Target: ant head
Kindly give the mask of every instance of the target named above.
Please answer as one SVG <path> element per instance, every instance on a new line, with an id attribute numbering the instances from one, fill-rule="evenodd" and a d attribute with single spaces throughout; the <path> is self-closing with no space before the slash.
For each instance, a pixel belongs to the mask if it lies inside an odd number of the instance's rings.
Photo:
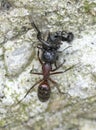
<path id="1" fill-rule="evenodd" d="M 48 100 L 49 99 L 51 90 L 47 82 L 44 81 L 44 82 L 39 85 L 38 90 L 38 97 L 40 101 L 44 102 Z"/>

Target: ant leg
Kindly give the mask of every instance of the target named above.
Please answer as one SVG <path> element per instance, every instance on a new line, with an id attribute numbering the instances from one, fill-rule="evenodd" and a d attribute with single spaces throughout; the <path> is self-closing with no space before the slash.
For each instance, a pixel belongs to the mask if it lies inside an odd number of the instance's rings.
<path id="1" fill-rule="evenodd" d="M 39 48 L 38 51 L 38 55 L 37 53 L 39 61 L 41 64 L 42 66 L 43 64 L 43 63 L 40 58 L 39 55 Z M 30 72 L 31 74 L 35 74 L 42 75 L 42 73 L 38 73 L 32 72 L 32 69 Z"/>
<path id="2" fill-rule="evenodd" d="M 73 46 L 69 46 L 67 47 L 61 51 L 58 51 L 58 53 L 61 53 L 67 49 Z"/>
<path id="3" fill-rule="evenodd" d="M 66 60 L 64 60 L 62 64 L 60 64 L 57 68 L 57 65 L 55 61 L 55 66 L 56 68 L 53 70 L 51 71 L 54 71 L 58 69 L 63 65 Z M 67 47 L 61 51 L 58 51 L 58 53 L 61 53 L 70 47 L 71 47 L 73 46 L 69 46 Z"/>
<path id="4" fill-rule="evenodd" d="M 25 97 L 26 99 L 26 97 L 34 87 L 42 81 L 44 81 L 42 79 L 40 80 L 33 85 L 27 92 L 24 97 L 15 104 L 17 105 L 23 101 L 24 99 Z"/>
<path id="5" fill-rule="evenodd" d="M 61 63 L 57 68 L 56 62 L 55 64 L 56 68 L 50 71 L 52 71 L 52 72 L 57 70 L 58 69 L 64 64 L 65 60 L 64 59 L 63 63 Z"/>
<path id="6" fill-rule="evenodd" d="M 55 60 L 55 66 L 57 69 L 57 64 Z"/>
<path id="7" fill-rule="evenodd" d="M 43 48 L 39 46 L 37 46 L 37 48 L 42 50 Z"/>
<path id="8" fill-rule="evenodd" d="M 56 84 L 56 87 L 59 93 L 62 94 L 67 94 L 63 92 L 59 89 L 58 83 L 50 78 L 48 79 L 54 84 Z"/>
<path id="9" fill-rule="evenodd" d="M 32 70 L 29 72 L 32 74 L 40 75 L 44 75 L 42 73 L 32 72 Z"/>
<path id="10" fill-rule="evenodd" d="M 35 28 L 38 33 L 42 33 L 40 31 L 35 24 L 33 20 L 29 17 L 30 21 L 31 21 L 31 25 Z"/>
<path id="11" fill-rule="evenodd" d="M 42 73 L 32 72 L 32 70 L 29 72 L 32 74 L 43 75 Z M 41 64 L 42 66 L 43 64 L 43 63 L 40 58 L 39 55 L 39 49 L 38 51 L 38 57 L 39 61 Z"/>
<path id="12" fill-rule="evenodd" d="M 72 66 L 68 68 L 64 71 L 54 72 L 55 73 L 50 73 L 50 75 L 59 74 L 63 73 L 73 68 L 74 68 L 75 65 Z M 30 72 L 30 73 L 40 75 L 44 75 L 41 73 Z M 58 69 L 57 67 L 56 71 Z M 61 63 L 61 65 L 62 65 L 62 64 Z M 60 68 L 60 67 L 59 66 L 59 68 Z M 54 68 L 54 70 L 55 70 L 55 69 Z M 53 70 L 52 69 L 52 71 L 53 71 Z"/>
<path id="13" fill-rule="evenodd" d="M 50 44 L 42 39 L 40 30 L 38 29 L 34 22 L 34 21 L 31 20 L 31 25 L 36 29 L 37 33 L 37 39 L 43 44 L 48 47 L 51 47 Z"/>
<path id="14" fill-rule="evenodd" d="M 38 51 L 38 55 L 37 53 L 39 61 L 41 64 L 42 66 L 43 64 L 43 63 L 40 58 L 39 53 L 39 48 Z"/>
<path id="15" fill-rule="evenodd" d="M 75 65 L 72 66 L 63 71 L 56 72 L 52 73 L 49 74 L 51 75 L 64 73 L 69 70 L 73 68 L 74 68 Z"/>
<path id="16" fill-rule="evenodd" d="M 48 42 L 44 41 L 41 37 L 41 34 L 38 33 L 37 35 L 37 39 L 46 46 L 48 47 L 52 47 L 51 46 Z"/>

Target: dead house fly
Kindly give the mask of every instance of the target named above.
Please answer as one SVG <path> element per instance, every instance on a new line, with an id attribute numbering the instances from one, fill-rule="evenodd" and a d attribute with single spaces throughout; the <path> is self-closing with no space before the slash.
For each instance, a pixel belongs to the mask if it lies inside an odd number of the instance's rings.
<path id="1" fill-rule="evenodd" d="M 17 104 L 19 104 L 30 92 L 35 86 L 39 84 L 38 89 L 38 97 L 41 102 L 43 102 L 47 101 L 50 97 L 51 90 L 50 85 L 50 81 L 53 85 L 54 83 L 57 89 L 58 89 L 59 93 L 63 93 L 64 94 L 59 88 L 58 83 L 50 78 L 51 75 L 60 74 L 65 72 L 73 68 L 74 66 L 74 65 L 68 68 L 64 71 L 57 71 L 64 63 L 64 62 L 57 66 L 56 63 L 56 62 L 58 59 L 58 52 L 59 54 L 58 48 L 59 50 L 61 43 L 62 45 L 62 41 L 72 42 L 70 41 L 72 41 L 74 37 L 73 33 L 70 32 L 68 33 L 64 31 L 60 31 L 53 33 L 49 33 L 47 40 L 46 42 L 41 36 L 41 33 L 37 27 L 34 22 L 31 23 L 33 27 L 37 30 L 37 39 L 42 43 L 38 45 L 40 46 L 37 46 L 38 50 L 38 58 L 40 63 L 42 67 L 42 71 L 41 73 L 37 72 L 36 73 L 31 71 L 30 73 L 33 74 L 41 75 L 44 77 L 41 79 L 32 86 L 27 92 L 23 98 L 19 101 L 18 102 Z M 40 58 L 39 49 L 42 51 L 42 55 Z M 53 65 L 54 63 L 56 68 L 53 69 L 52 67 L 52 63 Z M 64 49 L 64 50 L 68 48 L 68 47 Z"/>
<path id="2" fill-rule="evenodd" d="M 58 58 L 60 51 L 57 50 L 59 49 L 61 44 L 62 44 L 62 41 L 67 41 L 69 43 L 73 40 L 74 36 L 72 32 L 68 32 L 68 33 L 65 31 L 58 31 L 54 33 L 50 33 L 49 31 L 48 37 L 46 42 L 41 36 L 41 33 L 39 29 L 37 27 L 33 21 L 31 23 L 33 27 L 37 30 L 37 39 L 39 40 L 41 44 L 38 45 L 40 46 L 36 47 L 42 50 L 42 54 L 41 59 L 45 62 L 52 64 L 56 64 L 54 65 L 57 66 L 56 63 L 56 62 L 58 59 Z M 68 47 L 64 49 L 64 50 L 70 47 L 72 46 L 68 46 Z"/>

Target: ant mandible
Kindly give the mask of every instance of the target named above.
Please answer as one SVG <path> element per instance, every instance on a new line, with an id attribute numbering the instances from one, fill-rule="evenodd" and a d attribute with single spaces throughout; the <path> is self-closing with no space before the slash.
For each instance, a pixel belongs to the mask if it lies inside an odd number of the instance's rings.
<path id="1" fill-rule="evenodd" d="M 50 97 L 51 89 L 49 83 L 49 81 L 54 84 L 55 84 L 56 88 L 58 89 L 59 93 L 64 94 L 66 93 L 62 92 L 61 91 L 58 86 L 58 83 L 52 79 L 51 80 L 50 75 L 60 74 L 65 72 L 73 68 L 75 65 L 72 66 L 68 68 L 64 71 L 60 71 L 56 72 L 55 71 L 59 69 L 63 64 L 60 64 L 56 69 L 52 69 L 52 65 L 49 63 L 44 62 L 46 63 L 44 63 L 42 62 L 39 56 L 39 49 L 38 51 L 38 57 L 39 61 L 42 66 L 42 73 L 34 72 L 31 71 L 30 73 L 38 75 L 43 75 L 43 78 L 36 82 L 27 92 L 23 98 L 19 101 L 18 102 L 17 104 L 19 104 L 30 92 L 35 86 L 39 84 L 38 89 L 38 97 L 41 102 L 46 102 Z"/>

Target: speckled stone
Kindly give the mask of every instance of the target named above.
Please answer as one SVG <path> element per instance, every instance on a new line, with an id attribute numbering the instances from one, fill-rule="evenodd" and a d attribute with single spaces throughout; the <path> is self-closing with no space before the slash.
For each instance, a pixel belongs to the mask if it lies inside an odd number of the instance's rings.
<path id="1" fill-rule="evenodd" d="M 96 0 L 84 0 L 80 1 L 74 0 L 53 0 L 55 1 L 47 0 L 11 0 L 2 0 L 0 3 L 0 130 L 51 130 L 96 130 Z M 72 47 L 61 53 L 58 62 L 58 64 L 62 62 L 65 58 L 66 62 L 59 70 L 63 70 L 75 64 L 77 65 L 72 69 L 63 74 L 53 75 L 51 78 L 58 82 L 60 89 L 67 94 L 63 95 L 59 94 L 55 86 L 50 83 L 52 90 L 50 98 L 47 102 L 43 103 L 39 101 L 37 94 L 37 90 L 38 86 L 34 88 L 20 104 L 16 105 L 19 100 L 23 98 L 26 93 L 32 86 L 36 82 L 40 80 L 43 76 L 35 75 L 31 74 L 30 71 L 41 72 L 42 69 L 37 57 L 37 50 L 36 46 L 40 43 L 39 42 L 36 37 L 36 30 L 30 25 L 29 14 L 33 18 L 36 24 L 42 32 L 44 34 L 50 30 L 52 32 L 66 30 L 73 33 L 75 37 L 72 43 L 71 42 Z M 68 44 L 64 42 L 59 50 L 62 50 L 68 46 Z"/>

